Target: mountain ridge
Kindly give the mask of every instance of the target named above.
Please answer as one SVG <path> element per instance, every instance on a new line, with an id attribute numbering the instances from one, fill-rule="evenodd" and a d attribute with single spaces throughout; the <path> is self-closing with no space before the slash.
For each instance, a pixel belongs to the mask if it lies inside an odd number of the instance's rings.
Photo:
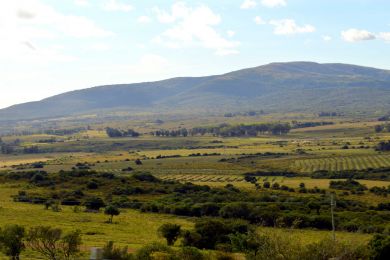
<path id="1" fill-rule="evenodd" d="M 199 77 L 177 77 L 159 81 L 128 84 L 116 84 L 99 86 L 62 93 L 42 100 L 15 105 L 0 110 L 0 121 L 9 120 L 26 120 L 38 118 L 49 118 L 87 113 L 93 111 L 98 111 L 102 112 L 121 109 L 128 111 L 161 111 L 184 110 L 199 111 L 219 111 L 247 109 L 263 109 L 283 112 L 325 109 L 390 109 L 390 71 L 375 68 L 339 63 L 326 63 L 304 62 L 276 62 L 265 65 L 230 72 L 218 75 Z"/>

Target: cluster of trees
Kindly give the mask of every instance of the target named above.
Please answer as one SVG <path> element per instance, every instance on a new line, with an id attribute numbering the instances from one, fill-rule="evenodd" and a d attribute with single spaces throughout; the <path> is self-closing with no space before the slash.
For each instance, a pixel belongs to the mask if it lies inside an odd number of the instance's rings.
<path id="1" fill-rule="evenodd" d="M 387 197 L 388 194 L 390 194 L 390 184 L 387 188 L 385 187 L 381 187 L 375 186 L 370 188 L 369 190 L 370 192 L 375 194 L 381 196 Z"/>
<path id="2" fill-rule="evenodd" d="M 154 212 L 184 216 L 203 217 L 218 217 L 226 219 L 243 219 L 255 224 L 266 226 L 331 229 L 331 221 L 329 211 L 329 198 L 323 190 L 316 188 L 308 190 L 302 182 L 297 192 L 316 194 L 309 196 L 296 196 L 296 194 L 278 193 L 272 192 L 278 190 L 296 192 L 289 187 L 276 183 L 265 182 L 258 187 L 262 192 L 253 193 L 246 191 L 242 191 L 230 184 L 220 188 L 168 181 L 163 181 L 149 174 L 143 173 L 135 173 L 131 177 L 114 175 L 109 173 L 98 173 L 91 171 L 79 171 L 62 172 L 55 174 L 48 174 L 42 171 L 9 173 L 5 175 L 8 179 L 21 180 L 25 179 L 32 185 L 47 187 L 47 192 L 38 193 L 22 191 L 15 197 L 15 201 L 45 204 L 49 201 L 54 201 L 59 205 L 84 205 L 88 211 L 97 211 L 102 208 L 111 205 L 117 208 L 133 208 L 145 212 Z M 339 229 L 366 232 L 384 232 L 388 220 L 385 211 L 377 210 L 362 202 L 350 201 L 338 198 L 338 204 L 335 216 Z M 131 200 L 128 196 L 135 194 L 153 194 L 153 199 L 146 201 Z M 246 180 L 257 184 L 257 177 L 247 175 Z M 366 214 L 366 210 L 373 210 L 374 218 Z M 355 223 L 350 223 L 350 214 L 353 214 Z M 68 191 L 58 189 L 59 185 L 63 187 L 68 187 Z M 320 214 L 310 214 L 313 209 Z M 102 198 L 95 195 L 102 192 Z"/>
<path id="3" fill-rule="evenodd" d="M 89 127 L 85 128 L 86 127 L 77 127 L 79 128 L 61 129 L 53 129 L 45 130 L 41 131 L 45 134 L 50 135 L 64 136 L 67 135 L 73 135 L 81 132 L 86 131 L 90 128 Z"/>
<path id="4" fill-rule="evenodd" d="M 158 231 L 160 236 L 165 238 L 168 246 L 172 246 L 178 238 L 181 238 L 181 251 L 186 248 L 186 257 L 176 258 L 174 252 L 164 247 L 160 246 L 166 254 L 171 255 L 166 259 L 235 259 L 226 253 L 245 253 L 246 259 L 301 259 L 307 260 L 316 259 L 375 259 L 373 260 L 387 259 L 390 249 L 390 240 L 389 236 L 383 235 L 375 235 L 367 245 L 360 244 L 354 245 L 332 240 L 327 238 L 319 242 L 303 245 L 289 234 L 280 234 L 273 232 L 257 232 L 253 226 L 242 220 L 229 220 L 206 218 L 195 222 L 194 230 L 181 230 L 180 226 L 176 224 L 165 224 L 160 227 Z M 225 255 L 211 257 L 203 252 L 194 249 L 210 249 L 225 252 Z"/>
<path id="5" fill-rule="evenodd" d="M 293 121 L 292 124 L 292 128 L 302 128 L 311 127 L 327 125 L 332 125 L 335 123 L 333 122 L 329 122 L 323 121 L 325 122 L 303 122 Z"/>
<path id="6" fill-rule="evenodd" d="M 226 113 L 225 112 L 224 117 L 228 117 L 243 116 L 252 116 L 263 115 L 266 113 L 262 110 L 258 111 L 250 111 L 244 112 L 230 113 L 232 112 Z"/>
<path id="7" fill-rule="evenodd" d="M 383 141 L 379 143 L 376 148 L 377 151 L 390 151 L 390 141 Z"/>
<path id="8" fill-rule="evenodd" d="M 390 117 L 389 115 L 385 115 L 380 117 L 379 116 L 378 121 L 389 121 Z"/>
<path id="9" fill-rule="evenodd" d="M 103 249 L 103 259 L 112 260 L 146 260 L 150 259 L 193 260 L 206 260 L 217 259 L 231 260 L 235 259 L 232 253 L 244 253 L 247 260 L 274 259 L 306 260 L 319 259 L 339 259 L 343 260 L 356 259 L 364 259 L 383 260 L 387 259 L 390 252 L 390 236 L 377 234 L 366 244 L 348 244 L 326 238 L 320 241 L 304 245 L 289 234 L 282 234 L 275 232 L 256 232 L 255 227 L 242 220 L 228 220 L 207 218 L 196 221 L 193 230 L 182 230 L 180 225 L 169 223 L 163 224 L 157 231 L 159 236 L 165 238 L 167 244 L 153 242 L 142 247 L 133 253 L 129 253 L 128 247 L 116 247 L 112 241 L 107 242 Z M 82 259 L 80 248 L 82 244 L 81 232 L 77 230 L 64 234 L 61 229 L 44 226 L 33 227 L 26 231 L 24 227 L 19 225 L 8 225 L 0 229 L 0 251 L 12 260 L 19 260 L 22 252 L 27 248 L 41 255 L 43 259 L 53 260 L 62 259 Z M 180 245 L 173 250 L 172 246 L 180 239 Z M 216 251 L 204 250 L 202 249 L 212 249 Z"/>
<path id="10" fill-rule="evenodd" d="M 228 137 L 251 136 L 256 136 L 260 134 L 265 134 L 280 135 L 287 134 L 291 129 L 290 123 L 264 123 L 262 124 L 253 124 L 243 125 L 245 124 L 238 125 L 220 124 L 222 125 L 211 127 L 197 127 L 190 130 L 191 135 L 201 135 L 210 134 L 216 136 Z"/>
<path id="11" fill-rule="evenodd" d="M 154 212 L 167 213 L 184 216 L 205 217 L 219 217 L 227 219 L 243 219 L 255 224 L 266 226 L 272 226 L 304 228 L 331 229 L 331 220 L 329 212 L 329 199 L 323 191 L 319 189 L 305 189 L 304 184 L 299 188 L 299 192 L 319 194 L 319 198 L 290 196 L 286 194 L 274 194 L 271 196 L 262 193 L 262 195 L 256 195 L 239 190 L 232 185 L 228 185 L 222 189 L 210 188 L 207 186 L 200 186 L 189 184 L 176 188 L 174 194 L 169 194 L 160 199 L 148 202 L 144 202 L 135 206 L 144 212 Z M 338 198 L 338 208 L 336 212 L 336 218 L 339 229 L 349 231 L 349 224 L 350 219 L 347 214 L 354 214 L 357 227 L 356 231 L 366 232 L 370 233 L 375 232 L 384 232 L 387 215 L 378 211 L 375 212 L 376 217 L 375 221 L 364 213 L 369 209 L 369 205 L 345 200 Z M 277 184 L 265 182 L 263 185 L 265 189 L 282 190 L 285 188 Z M 320 214 L 309 214 L 313 209 Z"/>
<path id="12" fill-rule="evenodd" d="M 0 153 L 5 154 L 11 154 L 17 152 L 18 150 L 21 151 L 26 154 L 35 154 L 40 152 L 38 146 L 29 146 L 25 147 L 22 149 L 18 149 L 21 143 L 20 139 L 15 139 L 14 141 L 6 143 L 0 137 Z"/>
<path id="13" fill-rule="evenodd" d="M 390 132 L 390 124 L 383 124 L 379 125 L 375 125 L 374 128 L 375 132 L 377 133 L 386 132 Z"/>
<path id="14" fill-rule="evenodd" d="M 136 137 L 140 136 L 140 133 L 137 132 L 132 129 L 124 130 L 113 128 L 107 127 L 106 130 L 107 135 L 112 138 L 123 137 Z"/>
<path id="15" fill-rule="evenodd" d="M 80 255 L 80 245 L 82 244 L 81 235 L 81 231 L 77 230 L 64 234 L 61 229 L 47 226 L 39 226 L 30 228 L 27 232 L 23 226 L 17 225 L 7 225 L 0 229 L 0 251 L 12 260 L 16 260 L 20 259 L 20 254 L 27 248 L 41 255 L 45 259 L 53 260 L 62 259 L 67 260 L 74 259 Z"/>
<path id="16" fill-rule="evenodd" d="M 23 152 L 26 154 L 35 154 L 40 153 L 40 151 L 38 147 L 39 146 L 28 146 L 30 147 L 25 147 L 23 148 Z"/>
<path id="17" fill-rule="evenodd" d="M 15 146 L 19 144 L 19 141 L 11 143 L 7 143 L 3 141 L 1 137 L 0 138 L 0 153 L 5 154 L 10 154 L 14 153 L 15 149 Z"/>
<path id="18" fill-rule="evenodd" d="M 315 171 L 315 172 L 311 174 L 311 178 L 318 179 L 356 179 L 379 180 L 390 180 L 390 176 L 388 173 L 390 170 L 390 168 L 386 167 L 382 167 L 384 168 L 369 168 L 361 170 L 355 170 L 333 171 L 329 171 L 325 170 Z"/>
<path id="19" fill-rule="evenodd" d="M 218 156 L 222 154 L 220 153 L 216 153 L 217 152 L 213 153 L 193 153 L 188 155 L 189 157 L 193 157 L 208 156 Z"/>
<path id="20" fill-rule="evenodd" d="M 206 260 L 217 259 L 231 260 L 236 259 L 232 253 L 244 253 L 247 260 L 278 259 L 301 260 L 324 259 L 339 259 L 343 260 L 356 259 L 365 259 L 382 260 L 387 259 L 390 248 L 390 237 L 383 235 L 375 235 L 367 244 L 351 244 L 333 240 L 329 238 L 303 245 L 290 234 L 283 234 L 275 232 L 269 232 L 265 231 L 261 232 L 256 231 L 255 227 L 242 220 L 227 220 L 212 218 L 207 218 L 195 221 L 194 230 L 183 230 L 180 225 L 169 223 L 163 224 L 158 230 L 158 235 L 166 239 L 166 245 L 159 243 L 148 244 L 132 254 L 128 252 L 127 246 L 122 248 L 116 247 L 112 241 L 108 242 L 103 249 L 103 258 L 111 260 L 141 260 L 145 259 L 198 260 Z M 179 246 L 174 249 L 170 247 L 174 245 Z M 181 244 L 176 243 L 180 238 Z M 210 249 L 215 251 L 206 250 L 203 249 Z"/>
<path id="21" fill-rule="evenodd" d="M 220 124 L 219 126 L 203 127 L 197 127 L 190 129 L 182 128 L 175 130 L 166 130 L 162 129 L 152 132 L 151 131 L 151 135 L 157 136 L 170 137 L 182 137 L 200 135 L 205 135 L 207 134 L 215 136 L 228 137 L 253 136 L 256 136 L 260 134 L 264 134 L 281 135 L 286 134 L 290 131 L 291 127 L 289 123 L 265 123 L 263 124 L 253 124 L 243 125 L 245 124 L 238 125 Z"/>
<path id="22" fill-rule="evenodd" d="M 15 152 L 15 150 L 14 146 L 13 146 L 9 144 L 4 143 L 0 143 L 0 153 L 5 154 L 11 154 Z"/>
<path id="23" fill-rule="evenodd" d="M 348 179 L 344 181 L 343 180 L 337 181 L 330 181 L 329 186 L 329 188 L 333 189 L 355 191 L 361 192 L 367 190 L 367 186 L 363 185 L 357 181 L 352 179 Z"/>
<path id="24" fill-rule="evenodd" d="M 340 113 L 336 112 L 323 112 L 325 111 L 318 113 L 318 116 L 321 117 L 333 117 L 340 116 Z"/>
<path id="25" fill-rule="evenodd" d="M 14 180 L 20 181 L 25 180 L 31 185 L 47 188 L 47 192 L 32 192 L 21 190 L 18 194 L 13 196 L 14 202 L 24 202 L 38 204 L 44 204 L 46 209 L 51 208 L 55 211 L 59 211 L 60 205 L 77 206 L 84 206 L 87 211 L 96 212 L 105 207 L 114 206 L 117 208 L 124 207 L 137 207 L 138 202 L 129 201 L 126 196 L 137 194 L 147 194 L 160 195 L 170 193 L 181 184 L 169 182 L 164 182 L 149 174 L 141 173 L 134 173 L 131 177 L 119 176 L 109 173 L 99 173 L 92 171 L 81 170 L 63 171 L 57 174 L 50 174 L 41 170 L 23 171 L 7 173 L 2 176 L 8 182 Z M 95 196 L 96 191 L 100 191 L 107 195 L 110 199 L 105 201 L 101 198 Z M 58 185 L 69 188 L 64 190 L 57 189 Z"/>
<path id="26" fill-rule="evenodd" d="M 162 129 L 152 132 L 151 131 L 151 135 L 161 137 L 187 137 L 189 134 L 189 130 L 188 130 L 185 128 L 181 128 L 177 130 L 166 130 Z"/>
<path id="27" fill-rule="evenodd" d="M 55 129 L 54 127 L 51 129 L 44 129 L 43 127 L 48 128 L 47 123 L 48 125 L 47 121 L 45 124 L 41 124 L 37 126 L 36 127 L 32 126 L 31 130 L 17 130 L 13 129 L 12 131 L 4 132 L 4 136 L 18 136 L 39 135 L 43 135 L 41 134 L 50 135 L 54 135 L 61 136 L 72 135 L 86 131 L 91 129 L 90 125 L 86 127 L 82 127 L 63 129 Z"/>

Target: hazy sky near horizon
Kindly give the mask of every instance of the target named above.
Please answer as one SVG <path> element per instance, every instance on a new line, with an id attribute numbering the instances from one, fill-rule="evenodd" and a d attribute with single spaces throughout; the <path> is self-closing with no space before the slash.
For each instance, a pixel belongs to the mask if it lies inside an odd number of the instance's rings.
<path id="1" fill-rule="evenodd" d="M 348 63 L 390 69 L 390 0 L 215 0 L 211 1 L 121 0 L 2 0 L 0 12 L 0 108 L 19 103 L 37 100 L 67 91 L 107 84 L 128 83 L 156 80 L 179 76 L 198 76 L 223 73 L 242 68 L 255 66 L 278 61 L 308 61 Z"/>

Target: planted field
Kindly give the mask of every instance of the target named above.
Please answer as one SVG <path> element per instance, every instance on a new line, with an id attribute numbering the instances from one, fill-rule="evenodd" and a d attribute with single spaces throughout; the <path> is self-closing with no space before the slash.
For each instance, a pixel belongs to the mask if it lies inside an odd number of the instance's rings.
<path id="1" fill-rule="evenodd" d="M 157 176 L 163 180 L 172 180 L 186 182 L 204 183 L 211 182 L 232 183 L 239 182 L 243 182 L 244 180 L 243 176 L 226 175 L 204 174 L 195 174 L 197 175 L 191 174 L 163 174 Z"/>
<path id="2" fill-rule="evenodd" d="M 322 170 L 331 171 L 359 170 L 373 168 L 390 167 L 390 155 L 366 155 L 346 156 L 332 157 L 327 158 L 305 159 L 300 159 L 295 161 L 292 167 L 296 171 L 308 173 Z"/>

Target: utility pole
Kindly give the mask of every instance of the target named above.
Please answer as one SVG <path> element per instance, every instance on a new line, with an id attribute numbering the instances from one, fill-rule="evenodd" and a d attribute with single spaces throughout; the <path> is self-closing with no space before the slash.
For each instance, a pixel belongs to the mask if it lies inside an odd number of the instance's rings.
<path id="1" fill-rule="evenodd" d="M 335 233 L 335 229 L 334 214 L 334 208 L 336 205 L 336 203 L 334 199 L 334 194 L 332 193 L 330 194 L 331 198 L 331 203 L 330 201 L 331 210 L 332 226 L 332 232 L 333 240 L 336 241 Z"/>

